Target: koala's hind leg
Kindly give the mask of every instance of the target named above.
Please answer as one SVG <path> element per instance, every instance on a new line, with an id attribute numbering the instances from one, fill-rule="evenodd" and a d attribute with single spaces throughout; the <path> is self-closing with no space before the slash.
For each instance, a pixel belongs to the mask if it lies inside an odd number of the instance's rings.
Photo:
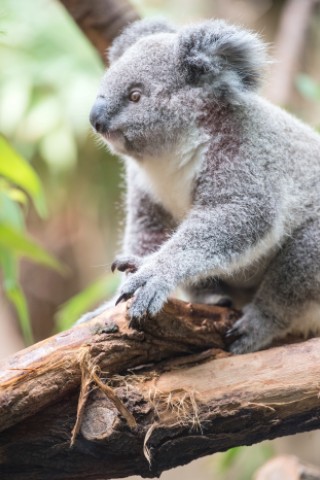
<path id="1" fill-rule="evenodd" d="M 283 246 L 280 251 L 267 268 L 264 278 L 252 301 L 243 310 L 243 315 L 228 333 L 228 337 L 237 338 L 231 345 L 230 350 L 235 353 L 243 353 L 257 350 L 271 343 L 273 339 L 293 330 L 299 330 L 304 332 L 311 327 L 308 321 L 312 311 L 315 323 L 311 326 L 312 330 L 320 330 L 320 220 L 310 221 L 294 233 Z"/>
<path id="2" fill-rule="evenodd" d="M 230 295 L 228 291 L 228 287 L 221 280 L 212 277 L 200 280 L 196 283 L 191 284 L 183 288 L 187 296 L 189 301 L 193 303 L 201 303 L 209 305 L 216 305 L 228 307 L 232 307 L 233 303 Z"/>

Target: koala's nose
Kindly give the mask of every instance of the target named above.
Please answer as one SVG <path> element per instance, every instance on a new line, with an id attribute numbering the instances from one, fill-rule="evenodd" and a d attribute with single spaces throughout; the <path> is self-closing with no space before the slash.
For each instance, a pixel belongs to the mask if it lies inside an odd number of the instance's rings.
<path id="1" fill-rule="evenodd" d="M 106 133 L 108 129 L 107 110 L 107 103 L 105 99 L 101 97 L 99 97 L 95 102 L 91 110 L 89 119 L 91 124 L 97 132 L 101 134 Z"/>

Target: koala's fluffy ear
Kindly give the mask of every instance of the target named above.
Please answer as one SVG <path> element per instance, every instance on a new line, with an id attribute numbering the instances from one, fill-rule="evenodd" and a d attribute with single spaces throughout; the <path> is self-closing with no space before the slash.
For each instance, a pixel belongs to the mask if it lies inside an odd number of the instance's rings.
<path id="1" fill-rule="evenodd" d="M 108 53 L 108 59 L 110 64 L 120 58 L 124 52 L 138 40 L 142 37 L 158 33 L 174 33 L 176 30 L 170 23 L 162 19 L 147 19 L 143 20 L 139 20 L 131 24 L 127 27 L 124 30 L 114 41 Z"/>
<path id="2" fill-rule="evenodd" d="M 187 83 L 200 84 L 206 83 L 212 86 L 213 94 L 221 98 L 230 103 L 239 103 L 243 94 L 246 90 L 254 90 L 259 86 L 267 59 L 265 45 L 255 33 L 230 25 L 220 20 L 213 20 L 194 26 L 184 28 L 180 30 L 178 41 L 178 61 L 180 70 L 186 78 Z"/>

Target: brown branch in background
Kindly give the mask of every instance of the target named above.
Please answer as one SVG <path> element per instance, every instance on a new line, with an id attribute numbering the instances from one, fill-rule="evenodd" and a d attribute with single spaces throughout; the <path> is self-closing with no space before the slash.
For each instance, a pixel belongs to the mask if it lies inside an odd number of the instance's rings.
<path id="1" fill-rule="evenodd" d="M 254 480 L 320 480 L 320 468 L 312 466 L 300 461 L 297 457 L 289 455 L 284 455 L 273 458 L 259 469 L 254 477 Z"/>
<path id="2" fill-rule="evenodd" d="M 106 51 L 110 46 L 114 38 L 130 23 L 140 18 L 136 10 L 128 0 L 61 0 L 61 2 L 87 37 L 97 49 L 104 63 L 106 62 Z"/>
<path id="3" fill-rule="evenodd" d="M 300 61 L 304 50 L 306 39 L 307 30 L 309 25 L 312 12 L 319 0 L 287 0 L 284 5 L 280 20 L 279 30 L 275 42 L 275 47 L 274 56 L 275 62 L 271 68 L 270 77 L 270 81 L 265 93 L 270 100 L 275 103 L 284 106 L 288 104 L 292 91 L 294 77 L 298 70 Z"/>

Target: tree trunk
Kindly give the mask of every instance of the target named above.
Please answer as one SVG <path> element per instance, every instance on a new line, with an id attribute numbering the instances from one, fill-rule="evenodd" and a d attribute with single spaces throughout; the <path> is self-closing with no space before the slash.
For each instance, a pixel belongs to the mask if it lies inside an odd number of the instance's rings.
<path id="1" fill-rule="evenodd" d="M 252 354 L 232 356 L 220 349 L 225 347 L 223 335 L 237 317 L 236 312 L 223 308 L 187 304 L 171 300 L 157 317 L 144 321 L 143 332 L 128 328 L 125 304 L 120 305 L 87 324 L 80 325 L 17 354 L 0 365 L 0 479 L 5 480 L 38 480 L 104 479 L 124 477 L 134 474 L 153 477 L 170 468 L 184 464 L 198 457 L 240 445 L 246 445 L 281 436 L 318 428 L 320 424 L 319 381 L 320 375 L 320 339 L 275 348 Z"/>
<path id="2" fill-rule="evenodd" d="M 275 43 L 275 60 L 270 77 L 270 81 L 266 93 L 267 98 L 274 103 L 284 106 L 288 105 L 294 83 L 294 78 L 297 72 L 307 38 L 307 32 L 310 22 L 311 16 L 315 6 L 320 0 L 287 0 L 283 8 L 280 20 L 280 24 Z"/>
<path id="3" fill-rule="evenodd" d="M 138 13 L 128 0 L 60 0 L 81 29 L 96 48 L 105 64 L 106 61 L 106 52 L 115 37 L 130 23 L 140 18 Z"/>

